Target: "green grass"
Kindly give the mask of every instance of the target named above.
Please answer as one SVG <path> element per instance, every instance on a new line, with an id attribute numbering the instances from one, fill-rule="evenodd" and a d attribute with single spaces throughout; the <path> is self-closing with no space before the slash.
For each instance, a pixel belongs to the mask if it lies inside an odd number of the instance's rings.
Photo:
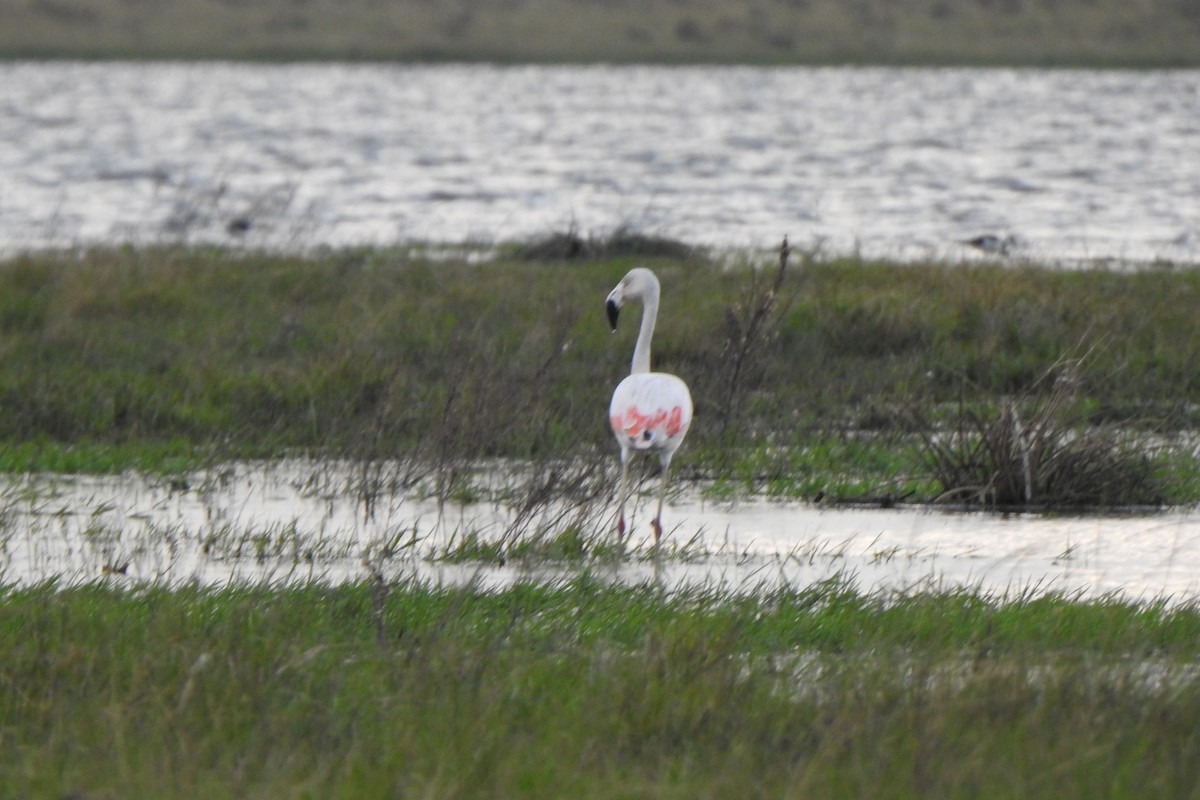
<path id="1" fill-rule="evenodd" d="M 656 368 L 681 374 L 693 389 L 697 418 L 677 462 L 682 479 L 705 479 L 721 494 L 740 487 L 791 497 L 934 497 L 942 491 L 917 434 L 961 424 L 962 414 L 1012 406 L 1030 420 L 1063 380 L 1072 387 L 1069 399 L 1053 402 L 1055 446 L 1084 431 L 1120 431 L 1156 443 L 1137 480 L 1149 502 L 1200 500 L 1190 432 L 1199 426 L 1194 399 L 1200 392 L 1199 268 L 1167 267 L 1124 273 L 1100 269 L 1061 271 L 1020 264 L 893 263 L 794 256 L 776 291 L 754 271 L 684 248 L 653 256 L 619 253 L 579 259 L 525 257 L 530 248 L 504 248 L 490 259 L 434 258 L 410 249 L 345 250 L 302 257 L 202 248 L 97 249 L 77 254 L 29 253 L 0 263 L 0 469 L 113 472 L 129 468 L 169 473 L 232 459 L 308 455 L 370 461 L 393 457 L 429 465 L 461 492 L 478 492 L 463 476 L 481 459 L 504 458 L 545 465 L 564 459 L 609 461 L 614 450 L 605 420 L 609 391 L 627 370 L 634 326 L 608 333 L 602 299 L 631 264 L 646 262 L 658 272 L 665 288 L 654 352 Z M 594 465 L 571 477 L 559 470 L 549 490 L 587 492 Z"/>
<path id="2" fill-rule="evenodd" d="M 431 557 L 443 563 L 551 566 L 578 576 L 493 590 L 376 579 L 345 585 L 170 587 L 139 583 L 0 587 L 0 794 L 29 798 L 374 797 L 1170 798 L 1192 796 L 1200 779 L 1200 608 L 1151 598 L 1088 598 L 1026 590 L 994 597 L 970 589 L 865 595 L 840 578 L 803 588 L 749 585 L 738 591 L 613 583 L 627 556 L 608 540 L 604 517 L 615 455 L 604 417 L 610 389 L 628 367 L 633 326 L 607 332 L 602 298 L 639 256 L 602 250 L 589 259 L 528 260 L 515 246 L 488 260 L 427 258 L 407 250 L 353 250 L 298 257 L 209 249 L 115 249 L 19 256 L 0 264 L 0 470 L 179 471 L 232 459 L 305 453 L 360 462 L 364 510 L 393 483 L 450 500 L 502 502 L 516 521 L 498 543 L 465 534 Z M 920 436 L 1007 403 L 1028 421 L 1041 408 L 1068 432 L 1117 430 L 1146 438 L 1148 462 L 1168 500 L 1196 503 L 1200 489 L 1194 446 L 1200 268 L 1062 272 L 1017 264 L 898 264 L 796 257 L 769 304 L 764 276 L 693 251 L 646 256 L 665 285 L 654 358 L 691 383 L 698 417 L 677 460 L 680 478 L 703 479 L 711 492 L 890 501 L 940 492 Z M 294 527 L 218 530 L 203 546 L 242 558 L 296 548 Z M 415 546 L 415 525 L 364 557 L 379 565 Z M 703 554 L 671 541 L 657 556 L 675 562 Z M 510 476 L 480 469 L 498 458 L 516 465 Z"/>
<path id="3" fill-rule="evenodd" d="M 371 582 L 333 587 L 189 589 L 38 586 L 4 591 L 0 599 L 0 785 L 16 797 L 162 798 L 179 797 L 707 797 L 1136 798 L 1189 796 L 1200 776 L 1199 614 L 1196 607 L 1050 596 L 988 597 L 965 591 L 900 598 L 862 595 L 838 580 L 801 590 L 760 588 L 743 595 L 699 589 L 670 594 L 649 586 L 622 587 L 584 576 L 559 585 L 520 584 L 499 592 Z"/>
<path id="4" fill-rule="evenodd" d="M 714 469 L 715 479 L 706 485 L 705 492 L 712 497 L 735 496 L 746 492 L 775 498 L 875 501 L 885 503 L 913 497 L 928 498 L 939 493 L 931 470 L 922 468 L 922 455 L 918 443 L 901 437 L 846 436 L 818 434 L 808 436 L 791 445 L 734 450 L 730 463 Z"/>
<path id="5" fill-rule="evenodd" d="M 175 0 L 169 3 L 131 4 L 108 0 L 0 0 L 0 53 L 6 57 L 288 59 L 540 62 L 983 64 L 1074 66 L 1167 66 L 1200 64 L 1200 16 L 1191 0 L 912 0 L 901 3 L 887 0 L 750 0 L 733 7 L 718 0 L 684 2 L 612 0 L 513 0 L 500 5 L 470 1 L 434 3 L 406 0 L 390 3 L 268 0 L 252 4 L 217 3 L 212 0 Z"/>

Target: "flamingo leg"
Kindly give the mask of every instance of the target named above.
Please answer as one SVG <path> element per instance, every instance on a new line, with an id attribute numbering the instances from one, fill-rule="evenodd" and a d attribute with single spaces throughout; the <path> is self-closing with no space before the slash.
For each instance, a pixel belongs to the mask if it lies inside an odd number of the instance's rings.
<path id="1" fill-rule="evenodd" d="M 621 453 L 621 476 L 618 500 L 619 500 L 617 522 L 617 533 L 618 543 L 623 539 L 626 530 L 625 507 L 628 491 L 628 471 L 629 455 L 628 451 L 623 449 Z"/>
<path id="2" fill-rule="evenodd" d="M 668 456 L 662 460 L 661 478 L 659 490 L 658 494 L 656 514 L 653 522 L 653 526 L 655 541 L 655 547 L 657 548 L 661 539 L 662 531 L 661 518 L 663 505 L 669 481 L 670 473 L 670 457 Z"/>

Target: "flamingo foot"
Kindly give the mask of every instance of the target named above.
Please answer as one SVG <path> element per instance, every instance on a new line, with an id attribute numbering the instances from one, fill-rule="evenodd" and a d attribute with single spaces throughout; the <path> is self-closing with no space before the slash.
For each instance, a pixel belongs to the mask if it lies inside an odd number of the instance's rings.
<path id="1" fill-rule="evenodd" d="M 657 516 L 652 523 L 654 534 L 654 540 L 656 548 L 659 544 L 662 533 L 662 529 L 660 520 Z"/>

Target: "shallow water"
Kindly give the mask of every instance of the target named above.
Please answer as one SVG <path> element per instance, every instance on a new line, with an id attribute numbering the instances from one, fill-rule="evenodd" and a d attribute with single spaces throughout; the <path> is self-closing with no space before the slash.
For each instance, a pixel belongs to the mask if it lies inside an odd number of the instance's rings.
<path id="1" fill-rule="evenodd" d="M 412 576 L 426 581 L 502 586 L 518 580 L 561 578 L 579 567 L 550 564 L 445 563 L 435 557 L 469 532 L 494 541 L 535 533 L 538 526 L 560 526 L 565 518 L 553 509 L 534 519 L 503 503 L 439 504 L 435 498 L 402 492 L 378 494 L 368 517 L 360 490 L 361 473 L 351 466 L 316 461 L 269 464 L 240 464 L 167 482 L 130 474 L 113 477 L 51 476 L 9 477 L 0 484 L 0 583 L 34 583 L 53 578 L 70 583 L 106 578 L 121 582 L 219 585 L 234 581 L 360 580 L 377 571 L 391 577 Z M 683 546 L 686 558 L 651 559 L 647 551 L 649 498 L 634 509 L 633 553 L 626 561 L 593 563 L 587 568 L 610 574 L 613 580 L 741 589 L 781 585 L 803 586 L 832 577 L 852 578 L 862 591 L 969 588 L 993 594 L 1064 592 L 1095 596 L 1113 593 L 1136 599 L 1194 600 L 1200 591 L 1200 518 L 1192 508 L 1149 515 L 1061 517 L 944 512 L 925 509 L 849 510 L 761 500 L 713 503 L 689 491 L 664 511 L 669 542 Z M 586 513 L 601 525 L 612 514 L 612 503 L 601 503 Z"/>
<path id="2" fill-rule="evenodd" d="M 0 252 L 91 243 L 217 241 L 286 249 L 415 241 L 492 243 L 578 228 L 599 234 L 623 224 L 690 242 L 736 248 L 774 248 L 784 234 L 800 245 L 885 257 L 966 257 L 974 253 L 959 242 L 985 232 L 1019 237 L 1017 254 L 1048 260 L 1200 260 L 1200 71 L 1090 71 L 843 68 L 306 65 L 12 62 L 0 64 Z"/>

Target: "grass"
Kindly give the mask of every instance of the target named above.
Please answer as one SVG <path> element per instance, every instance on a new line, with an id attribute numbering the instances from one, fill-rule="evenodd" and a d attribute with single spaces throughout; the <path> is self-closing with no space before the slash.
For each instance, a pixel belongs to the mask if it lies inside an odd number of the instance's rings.
<path id="1" fill-rule="evenodd" d="M 361 554 L 371 579 L 333 586 L 317 582 L 173 588 L 114 575 L 111 582 L 0 587 L 0 787 L 27 798 L 468 797 L 1142 798 L 1190 796 L 1200 778 L 1200 607 L 1163 598 L 1086 597 L 1021 590 L 999 597 L 968 589 L 864 594 L 845 578 L 810 585 L 674 590 L 613 580 L 630 559 L 705 557 L 686 541 L 650 555 L 621 552 L 605 534 L 615 459 L 604 416 L 609 388 L 627 368 L 632 339 L 605 331 L 602 298 L 632 263 L 649 262 L 664 281 L 656 363 L 689 379 L 698 410 L 678 471 L 719 493 L 757 493 L 890 503 L 946 491 L 931 453 L 961 467 L 979 447 L 1009 453 L 995 468 L 1025 472 L 1021 452 L 1072 453 L 1075 443 L 1116 431 L 1137 438 L 1164 501 L 1197 502 L 1200 487 L 1194 447 L 1199 267 L 1059 272 L 1022 264 L 893 264 L 800 255 L 736 262 L 629 237 L 565 252 L 513 245 L 488 258 L 433 258 L 412 250 L 347 250 L 292 257 L 206 248 L 114 249 L 24 255 L 0 262 L 0 469 L 177 472 L 234 459 L 302 454 L 349 459 L 364 516 L 398 491 L 505 506 L 511 526 L 496 538 L 463 534 L 428 557 L 444 565 L 530 565 L 573 577 L 516 582 L 505 589 L 434 585 L 384 574 L 420 546 L 415 522 Z M 149 531 L 218 559 L 308 562 L 359 557 L 335 541 L 304 542 L 293 524 L 241 527 L 229 523 L 199 542 L 181 526 Z M 96 518 L 82 544 L 118 574 L 126 563 L 120 533 Z M 1117 475 L 1103 447 L 1082 462 Z M 1046 379 L 1061 364 L 1071 364 L 1069 383 Z"/>
<path id="2" fill-rule="evenodd" d="M 1038 451 L 1070 472 L 1096 465 L 1100 476 L 1124 469 L 1130 492 L 1075 496 L 1114 504 L 1195 502 L 1200 496 L 1191 432 L 1200 424 L 1193 399 L 1200 391 L 1200 324 L 1192 310 L 1200 290 L 1200 268 L 1167 266 L 1123 273 L 1102 268 L 1062 272 L 1026 264 L 889 263 L 794 254 L 787 265 L 749 259 L 737 265 L 696 250 L 621 235 L 626 250 L 531 258 L 529 245 L 502 248 L 489 258 L 431 256 L 410 248 L 333 251 L 299 257 L 209 248 L 118 248 L 21 255 L 0 263 L 0 469 L 112 472 L 132 468 L 169 474 L 234 459 L 305 455 L 344 458 L 368 465 L 392 458 L 424 466 L 403 481 L 434 475 L 443 498 L 477 491 L 465 478 L 480 460 L 505 459 L 531 464 L 539 478 L 516 493 L 596 496 L 614 449 L 604 421 L 609 389 L 627 368 L 632 339 L 607 333 L 601 299 L 632 264 L 650 263 L 665 286 L 655 347 L 656 367 L 685 376 L 696 402 L 696 419 L 678 463 L 680 477 L 707 481 L 717 493 L 743 488 L 791 497 L 931 499 L 951 490 L 956 457 L 963 487 L 986 485 L 970 458 L 978 440 L 1013 429 L 988 423 L 997 408 L 1013 408 L 1028 422 L 1044 410 Z M 1070 403 L 1054 399 L 1051 367 L 1070 364 Z"/>
<path id="3" fill-rule="evenodd" d="M 6 655 L 0 674 L 0 782 L 17 797 L 498 797 L 1038 797 L 1187 797 L 1200 777 L 1197 664 L 1200 616 L 1195 607 L 1058 597 L 989 597 L 966 591 L 898 598 L 862 595 L 838 580 L 799 590 L 756 587 L 744 594 L 699 590 L 670 594 L 650 586 L 616 586 L 585 576 L 559 584 L 519 584 L 497 593 L 408 583 L 185 589 L 36 586 L 2 592 L 0 642 Z"/>
<path id="4" fill-rule="evenodd" d="M 629 2 L 625 0 L 516 0 L 500 5 L 476 2 L 431 3 L 408 0 L 390 3 L 313 1 L 300 4 L 277 0 L 234 6 L 204 0 L 138 5 L 108 0 L 0 0 L 0 15 L 9 23 L 0 30 L 0 53 L 7 57 L 242 59 L 334 59 L 347 60 L 553 62 L 980 64 L 1075 66 L 1195 66 L 1199 62 L 1200 17 L 1190 0 L 912 0 L 902 3 L 879 0 L 846 3 L 835 0 L 753 0 L 733 8 L 719 0 Z"/>

